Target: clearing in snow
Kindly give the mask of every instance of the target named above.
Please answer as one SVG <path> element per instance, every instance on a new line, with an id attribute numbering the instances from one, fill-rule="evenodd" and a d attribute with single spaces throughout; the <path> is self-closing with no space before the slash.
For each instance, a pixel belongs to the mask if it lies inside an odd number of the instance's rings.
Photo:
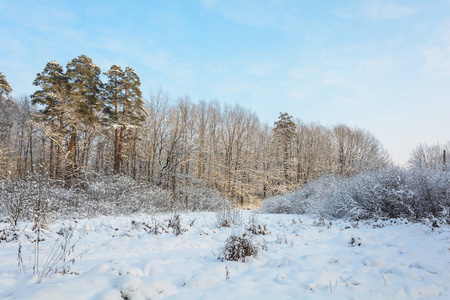
<path id="1" fill-rule="evenodd" d="M 299 215 L 255 214 L 254 212 L 242 211 L 240 224 L 232 227 L 219 227 L 215 213 L 184 213 L 180 215 L 180 224 L 170 215 L 111 217 L 55 222 L 39 233 L 39 265 L 36 266 L 35 250 L 37 235 L 32 229 L 33 223 L 20 223 L 14 232 L 7 223 L 0 223 L 0 299 L 201 299 L 373 299 L 450 298 L 450 239 L 449 226 L 412 223 L 402 220 L 351 222 L 326 220 Z M 248 235 L 259 251 L 255 257 L 246 257 L 244 262 L 223 260 L 224 244 L 228 237 Z M 62 259 L 43 277 L 50 253 L 61 253 L 54 249 L 55 241 L 58 248 L 66 246 L 66 266 Z M 33 273 L 33 266 L 41 274 L 42 280 L 38 285 L 39 275 Z M 68 237 L 73 234 L 68 242 L 64 244 L 62 237 Z M 247 231 L 253 224 L 253 228 L 254 234 Z"/>

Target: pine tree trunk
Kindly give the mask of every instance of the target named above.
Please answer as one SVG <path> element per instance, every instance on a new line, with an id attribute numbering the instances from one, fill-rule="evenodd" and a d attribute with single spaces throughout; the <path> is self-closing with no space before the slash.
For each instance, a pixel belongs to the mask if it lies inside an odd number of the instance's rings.
<path id="1" fill-rule="evenodd" d="M 116 127 L 114 130 L 114 173 L 117 174 L 119 173 L 120 169 L 120 159 L 118 154 L 119 152 L 119 131 Z"/>
<path id="2" fill-rule="evenodd" d="M 77 123 L 75 123 L 72 127 L 72 131 L 69 143 L 68 156 L 68 164 L 67 171 L 65 175 L 69 185 L 71 185 L 75 177 L 76 170 L 76 166 L 75 162 L 76 158 L 76 147 L 77 135 L 77 131 L 76 129 Z"/>
<path id="3" fill-rule="evenodd" d="M 117 167 L 116 172 L 117 170 L 117 174 L 120 173 L 121 166 L 122 162 L 122 151 L 123 147 L 124 131 L 124 126 L 122 125 L 120 129 L 118 145 L 117 152 L 117 157 L 116 161 Z"/>
<path id="4" fill-rule="evenodd" d="M 53 161 L 54 155 L 54 143 L 53 139 L 50 139 L 50 143 L 49 158 L 49 173 L 50 177 L 53 177 L 54 175 Z M 51 124 L 51 134 L 53 135 L 55 131 L 54 121 L 52 121 Z"/>

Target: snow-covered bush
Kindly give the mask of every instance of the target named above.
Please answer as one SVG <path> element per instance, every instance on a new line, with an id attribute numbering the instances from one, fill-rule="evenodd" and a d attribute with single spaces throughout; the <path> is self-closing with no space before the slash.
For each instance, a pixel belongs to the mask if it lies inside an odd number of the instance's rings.
<path id="1" fill-rule="evenodd" d="M 8 219 L 10 223 L 15 227 L 19 221 L 28 218 L 32 215 L 32 205 L 36 190 L 34 189 L 30 189 L 26 182 L 21 181 L 4 180 L 0 182 L 0 196 L 1 200 L 0 204 L 1 206 L 2 212 Z"/>
<path id="2" fill-rule="evenodd" d="M 54 181 L 35 175 L 30 175 L 22 179 L 7 179 L 0 182 L 0 207 L 2 214 L 6 216 L 12 225 L 16 226 L 18 222 L 23 220 L 34 221 L 36 226 L 45 226 L 53 215 L 57 208 L 55 201 L 60 188 Z"/>
<path id="3" fill-rule="evenodd" d="M 173 234 L 177 236 L 180 235 L 181 235 L 187 230 L 182 226 L 181 222 L 181 218 L 180 214 L 175 214 L 170 218 L 168 226 L 173 229 Z"/>
<path id="4" fill-rule="evenodd" d="M 10 225 L 12 224 L 5 223 L 1 223 L 0 221 L 0 243 L 4 242 L 8 242 L 15 241 L 18 237 L 19 231 L 18 233 L 17 227 Z"/>
<path id="5" fill-rule="evenodd" d="M 289 194 L 275 196 L 264 201 L 262 205 L 262 209 L 266 212 L 271 213 L 296 213 L 296 209 L 294 209 L 293 205 L 294 203 L 289 199 L 293 196 L 292 195 L 291 193 L 287 193 Z"/>
<path id="6" fill-rule="evenodd" d="M 237 226 L 242 224 L 242 216 L 240 211 L 232 209 L 231 205 L 225 205 L 217 210 L 216 213 L 216 218 L 218 227 L 230 227 Z"/>
<path id="7" fill-rule="evenodd" d="M 97 178 L 97 180 L 90 183 L 85 191 L 87 204 L 84 206 L 92 210 L 89 214 L 94 213 L 108 215 L 127 215 L 139 212 L 150 213 L 166 211 L 172 211 L 178 209 L 174 200 L 169 192 L 158 187 L 153 186 L 147 183 L 138 182 L 129 177 L 121 176 L 109 176 Z"/>
<path id="8" fill-rule="evenodd" d="M 0 181 L 0 216 L 6 217 L 12 225 L 16 226 L 19 221 L 33 221 L 43 227 L 52 217 L 89 218 L 101 215 L 130 215 L 136 213 L 146 213 L 151 214 L 161 212 L 173 212 L 182 210 L 207 211 L 225 209 L 230 217 L 228 221 L 235 222 L 237 216 L 229 211 L 230 203 L 217 191 L 210 189 L 191 186 L 183 188 L 179 198 L 184 199 L 184 203 L 178 199 L 174 199 L 170 192 L 146 182 L 138 182 L 129 177 L 121 176 L 105 176 L 89 178 L 84 178 L 82 183 L 68 188 L 60 181 L 39 175 L 31 175 L 21 179 L 13 178 Z"/>
<path id="9" fill-rule="evenodd" d="M 250 215 L 249 224 L 248 222 L 247 231 L 248 231 L 255 235 L 265 235 L 270 234 L 270 232 L 266 224 L 260 224 L 258 220 L 259 215 L 257 212 L 253 211 L 252 211 Z"/>
<path id="10" fill-rule="evenodd" d="M 184 208 L 191 211 L 216 211 L 221 208 L 225 206 L 229 205 L 229 201 L 217 190 L 202 186 L 192 185 L 182 187 L 179 191 L 178 198 L 180 198 L 183 203 Z"/>
<path id="11" fill-rule="evenodd" d="M 117 176 L 110 176 L 100 177 L 83 183 L 84 188 L 78 187 L 67 188 L 59 181 L 38 175 L 31 175 L 22 179 L 12 178 L 0 181 L 0 215 L 7 217 L 11 224 L 15 225 L 20 221 L 33 221 L 43 227 L 51 218 L 60 217 L 79 217 L 86 218 L 101 215 L 128 215 L 139 212 L 149 213 L 179 210 L 176 202 L 168 191 L 159 188 L 146 183 L 140 183 L 127 177 Z"/>
<path id="12" fill-rule="evenodd" d="M 450 221 L 450 169 L 444 166 L 440 168 L 430 169 L 417 168 L 411 169 L 391 168 L 362 174 L 349 178 L 325 177 L 309 183 L 297 191 L 285 195 L 267 199 L 263 205 L 263 210 L 267 212 L 276 213 L 282 212 L 293 213 L 319 214 L 327 218 L 347 218 L 351 219 L 384 218 L 398 218 L 402 217 L 410 219 L 429 218 L 442 218 Z"/>
<path id="13" fill-rule="evenodd" d="M 231 236 L 226 239 L 224 246 L 220 250 L 219 258 L 223 261 L 236 261 L 245 262 L 246 257 L 251 256 L 255 256 L 262 250 L 266 250 L 266 246 L 265 243 L 260 243 L 247 231 L 242 228 L 235 228 L 232 232 Z"/>

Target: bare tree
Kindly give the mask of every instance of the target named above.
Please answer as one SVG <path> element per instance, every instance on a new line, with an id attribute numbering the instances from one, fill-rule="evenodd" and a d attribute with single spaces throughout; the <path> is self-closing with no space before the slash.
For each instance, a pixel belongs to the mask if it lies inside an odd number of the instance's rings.
<path id="1" fill-rule="evenodd" d="M 419 144 L 412 152 L 408 163 L 413 166 L 418 167 L 428 168 L 432 168 L 438 165 L 443 164 L 443 150 L 450 150 L 450 141 L 448 141 L 447 144 L 441 144 L 437 143 L 432 145 L 423 144 Z"/>
<path id="2" fill-rule="evenodd" d="M 338 175 L 345 176 L 350 176 L 365 171 L 377 169 L 387 166 L 388 161 L 388 157 L 386 152 L 375 137 L 366 131 L 359 129 L 351 129 L 345 125 L 341 125 L 334 126 L 333 131 L 333 138 L 335 150 L 335 171 Z"/>

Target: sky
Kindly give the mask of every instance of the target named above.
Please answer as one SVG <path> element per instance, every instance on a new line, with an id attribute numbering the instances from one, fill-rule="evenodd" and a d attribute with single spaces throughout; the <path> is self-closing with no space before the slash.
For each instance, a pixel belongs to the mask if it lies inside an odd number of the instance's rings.
<path id="1" fill-rule="evenodd" d="M 133 67 L 141 78 L 143 95 L 149 95 L 151 90 L 162 88 L 175 99 L 187 95 L 195 102 L 201 100 L 217 100 L 222 103 L 239 104 L 257 114 L 262 122 L 274 123 L 280 112 L 286 112 L 306 123 L 312 122 L 326 126 L 341 124 L 366 129 L 378 138 L 396 164 L 405 164 L 411 152 L 419 143 L 444 143 L 450 140 L 450 0 L 418 1 L 363 1 L 330 0 L 326 1 L 276 0 L 206 0 L 98 1 L 0 0 L 0 71 L 5 75 L 13 90 L 13 96 L 29 95 L 37 89 L 32 84 L 37 73 L 42 71 L 48 61 L 54 60 L 65 66 L 72 59 L 82 54 L 87 55 L 105 72 L 114 64 Z"/>

